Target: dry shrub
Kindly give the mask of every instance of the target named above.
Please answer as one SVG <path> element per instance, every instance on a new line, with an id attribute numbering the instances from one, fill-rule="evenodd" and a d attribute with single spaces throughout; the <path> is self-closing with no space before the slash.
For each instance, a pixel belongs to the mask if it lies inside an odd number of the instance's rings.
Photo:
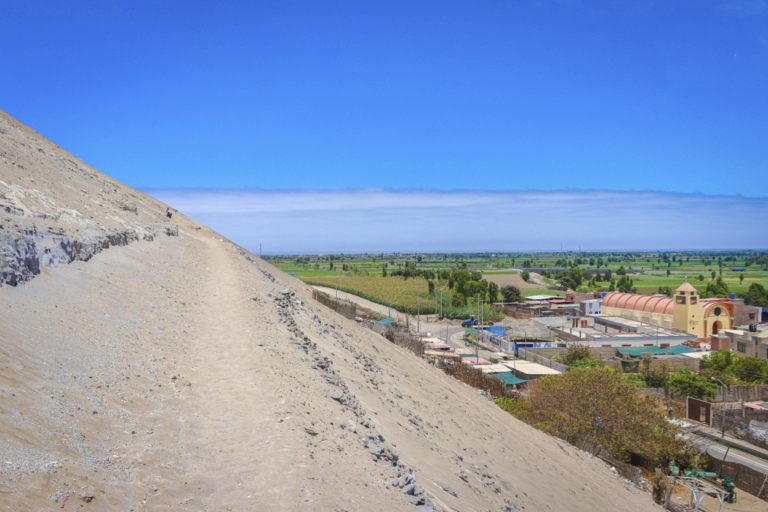
<path id="1" fill-rule="evenodd" d="M 492 397 L 496 398 L 505 395 L 505 386 L 503 382 L 492 376 L 485 374 L 480 370 L 461 362 L 455 362 L 454 364 L 446 368 L 446 372 L 455 378 L 473 387 L 487 391 Z"/>
<path id="2" fill-rule="evenodd" d="M 405 329 L 403 328 L 394 327 L 387 330 L 384 337 L 393 343 L 409 350 L 421 358 L 424 354 L 425 347 L 423 342 L 417 337 L 413 335 Z"/>

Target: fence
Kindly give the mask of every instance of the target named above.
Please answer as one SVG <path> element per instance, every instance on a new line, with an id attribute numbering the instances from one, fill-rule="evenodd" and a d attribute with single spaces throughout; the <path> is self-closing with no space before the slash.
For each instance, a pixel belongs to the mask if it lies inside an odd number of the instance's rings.
<path id="1" fill-rule="evenodd" d="M 525 348 L 520 348 L 518 351 L 519 356 L 528 361 L 535 362 L 562 372 L 566 372 L 568 370 L 568 366 L 545 357 Z"/>
<path id="2" fill-rule="evenodd" d="M 768 499 L 768 475 L 743 465 L 730 462 L 725 462 L 712 456 L 708 456 L 710 470 L 724 476 L 728 476 L 732 478 L 737 487 L 761 499 Z"/>
<path id="3" fill-rule="evenodd" d="M 349 301 L 339 299 L 335 299 L 328 295 L 317 290 L 313 290 L 313 298 L 322 304 L 350 319 L 354 319 L 356 315 L 356 305 Z"/>
<path id="4" fill-rule="evenodd" d="M 761 385 L 743 386 L 722 386 L 718 389 L 714 402 L 738 402 L 743 401 L 747 402 L 756 401 L 768 401 L 768 385 L 762 384 Z"/>

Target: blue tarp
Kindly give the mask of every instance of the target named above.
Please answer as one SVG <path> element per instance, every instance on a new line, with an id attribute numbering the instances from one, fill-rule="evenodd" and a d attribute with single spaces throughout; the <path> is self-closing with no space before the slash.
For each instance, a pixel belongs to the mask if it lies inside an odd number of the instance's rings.
<path id="1" fill-rule="evenodd" d="M 386 317 L 386 318 L 379 320 L 378 320 L 374 323 L 386 325 L 391 325 L 395 323 L 395 321 L 394 319 L 390 317 Z"/>
<path id="2" fill-rule="evenodd" d="M 481 328 L 496 335 L 497 336 L 504 337 L 505 335 L 505 329 L 501 326 L 489 326 Z"/>
<path id="3" fill-rule="evenodd" d="M 527 380 L 521 379 L 516 376 L 511 372 L 503 372 L 499 373 L 494 373 L 490 375 L 501 380 L 508 385 L 518 385 L 523 384 L 527 382 Z"/>

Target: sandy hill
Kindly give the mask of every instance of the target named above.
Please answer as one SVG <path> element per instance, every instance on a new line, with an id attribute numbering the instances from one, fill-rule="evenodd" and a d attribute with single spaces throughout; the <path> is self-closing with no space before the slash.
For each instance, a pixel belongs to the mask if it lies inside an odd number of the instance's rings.
<path id="1" fill-rule="evenodd" d="M 315 303 L 305 286 L 181 214 L 166 220 L 164 205 L 103 175 L 6 115 L 0 114 L 0 270 L 4 284 L 0 290 L 0 510 L 462 510 L 566 510 L 571 511 L 656 510 L 649 497 L 618 478 L 600 461 L 515 420 L 482 396 L 382 338 Z"/>

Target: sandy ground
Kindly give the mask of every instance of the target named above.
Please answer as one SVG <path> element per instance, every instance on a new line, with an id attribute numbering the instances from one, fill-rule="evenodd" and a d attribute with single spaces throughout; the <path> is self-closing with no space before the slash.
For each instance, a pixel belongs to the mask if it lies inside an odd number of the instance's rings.
<path id="1" fill-rule="evenodd" d="M 647 495 L 616 476 L 604 463 L 514 419 L 472 388 L 458 382 L 381 337 L 313 301 L 310 289 L 180 214 L 172 217 L 179 236 L 142 236 L 166 231 L 165 206 L 112 180 L 5 116 L 0 134 L 0 178 L 9 214 L 1 213 L 7 243 L 29 236 L 55 245 L 61 236 L 74 248 L 86 236 L 93 240 L 122 229 L 144 234 L 126 245 L 108 247 L 88 260 L 42 268 L 42 273 L 18 287 L 0 286 L 0 510 L 365 511 L 369 510 L 544 511 L 658 510 Z"/>
<path id="2" fill-rule="evenodd" d="M 498 274 L 490 273 L 484 273 L 482 278 L 497 284 L 501 287 L 506 286 L 514 286 L 520 289 L 547 289 L 548 287 L 540 274 L 531 272 L 528 282 L 524 281 L 520 275 L 520 273 Z"/>
<path id="3" fill-rule="evenodd" d="M 2 376 L 2 480 L 0 502 L 5 510 L 91 507 L 95 510 L 243 510 L 386 510 L 413 509 L 414 499 L 399 486 L 412 478 L 435 509 L 463 510 L 627 510 L 653 510 L 649 497 L 620 481 L 599 461 L 520 423 L 480 395 L 380 337 L 312 302 L 307 288 L 255 259 L 249 261 L 234 247 L 202 232 L 110 249 L 91 260 L 48 271 L 24 286 L 0 288 Z M 600 481 L 602 486 L 584 485 L 587 481 Z"/>

